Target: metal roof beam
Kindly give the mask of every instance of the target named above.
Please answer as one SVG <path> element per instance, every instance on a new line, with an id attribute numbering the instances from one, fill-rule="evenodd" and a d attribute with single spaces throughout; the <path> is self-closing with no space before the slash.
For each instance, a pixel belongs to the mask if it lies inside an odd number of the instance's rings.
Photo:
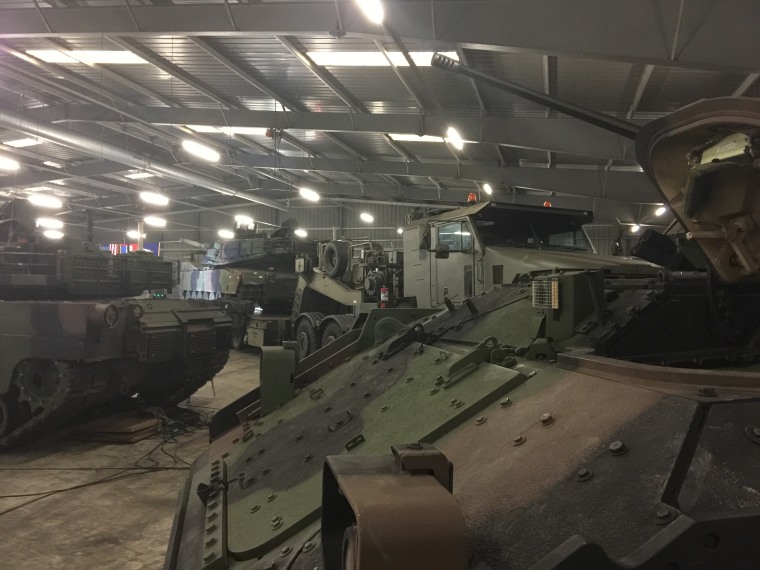
<path id="1" fill-rule="evenodd" d="M 108 37 L 110 41 L 121 48 L 131 52 L 178 80 L 186 84 L 207 97 L 215 101 L 221 105 L 232 108 L 241 108 L 236 104 L 201 81 L 193 77 L 188 73 L 151 50 L 135 43 L 134 41 L 126 38 L 116 37 Z"/>
<path id="2" fill-rule="evenodd" d="M 356 161 L 349 159 L 310 158 L 281 156 L 275 157 L 239 156 L 240 161 L 253 168 L 282 168 L 292 170 L 313 170 L 323 172 L 340 172 L 358 175 L 366 174 L 406 177 L 432 177 L 440 181 L 451 180 L 489 181 L 493 184 L 502 184 L 577 195 L 594 196 L 633 202 L 662 203 L 662 198 L 644 173 L 636 171 L 608 170 L 609 171 L 573 168 L 499 167 L 488 164 L 458 164 L 450 162 L 435 162 L 417 163 L 382 161 Z"/>
<path id="3" fill-rule="evenodd" d="M 446 117 L 438 115 L 398 114 L 371 114 L 326 112 L 226 110 L 223 117 L 216 109 L 180 109 L 130 106 L 119 112 L 88 105 L 65 105 L 29 110 L 30 115 L 53 121 L 90 121 L 123 123 L 132 120 L 125 113 L 155 125 L 193 124 L 198 125 L 254 127 L 342 132 L 425 134 L 444 137 L 448 126 Z M 450 119 L 465 140 L 522 148 L 543 150 L 608 159 L 635 161 L 626 139 L 573 118 L 530 118 L 486 117 L 469 115 Z M 335 141 L 345 149 L 345 143 Z"/>
<path id="4" fill-rule="evenodd" d="M 760 49 L 760 37 L 756 29 L 757 3 L 753 0 L 723 0 L 716 9 L 714 0 L 692 0 L 684 9 L 677 46 L 671 31 L 676 29 L 679 17 L 679 3 L 668 0 L 653 0 L 649 2 L 616 2 L 613 10 L 608 0 L 535 0 L 528 4 L 495 0 L 476 2 L 457 0 L 432 3 L 428 0 L 385 2 L 385 22 L 401 37 L 456 44 L 474 48 L 565 55 L 680 67 L 751 72 L 760 71 L 760 62 L 755 55 Z M 384 35 L 381 29 L 366 20 L 352 2 L 341 3 L 342 29 L 338 29 L 334 5 L 330 2 L 264 2 L 235 5 L 218 4 L 155 6 L 103 6 L 93 7 L 24 9 L 0 8 L 0 37 L 48 37 L 93 35 L 150 36 L 176 34 L 226 36 L 323 34 L 327 32 L 357 34 L 379 38 Z"/>

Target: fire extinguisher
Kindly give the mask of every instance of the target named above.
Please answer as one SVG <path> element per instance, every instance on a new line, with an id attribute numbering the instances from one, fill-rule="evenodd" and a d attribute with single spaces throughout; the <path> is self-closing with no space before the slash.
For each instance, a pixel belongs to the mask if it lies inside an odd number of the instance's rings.
<path id="1" fill-rule="evenodd" d="M 387 308 L 387 306 L 389 299 L 389 290 L 387 287 L 383 286 L 380 290 L 380 308 Z"/>

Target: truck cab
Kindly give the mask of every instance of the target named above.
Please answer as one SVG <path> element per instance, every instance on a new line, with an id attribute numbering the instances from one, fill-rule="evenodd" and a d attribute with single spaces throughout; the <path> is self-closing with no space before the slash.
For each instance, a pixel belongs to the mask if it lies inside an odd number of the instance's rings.
<path id="1" fill-rule="evenodd" d="M 615 269 L 626 273 L 649 274 L 656 272 L 657 266 L 631 258 L 597 255 L 583 227 L 594 220 L 590 211 L 485 202 L 415 220 L 404 229 L 404 252 L 405 297 L 416 297 L 417 307 L 439 307 L 447 299 L 458 302 L 486 291 L 497 285 L 518 282 L 522 276 L 558 269 Z"/>

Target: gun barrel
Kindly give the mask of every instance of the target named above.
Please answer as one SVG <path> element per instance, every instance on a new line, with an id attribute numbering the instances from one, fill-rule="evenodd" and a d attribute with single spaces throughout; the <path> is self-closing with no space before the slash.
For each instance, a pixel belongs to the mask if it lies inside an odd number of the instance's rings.
<path id="1" fill-rule="evenodd" d="M 464 65 L 453 59 L 439 53 L 435 53 L 432 58 L 432 65 L 439 68 L 466 76 L 485 84 L 493 86 L 518 96 L 529 101 L 537 103 L 579 119 L 630 139 L 635 139 L 640 129 L 638 125 L 592 110 L 574 104 L 502 79 L 496 78 Z"/>

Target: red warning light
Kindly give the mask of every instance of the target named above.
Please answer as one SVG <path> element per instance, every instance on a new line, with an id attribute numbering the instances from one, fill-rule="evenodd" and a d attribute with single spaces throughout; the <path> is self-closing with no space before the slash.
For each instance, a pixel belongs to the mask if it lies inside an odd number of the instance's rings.
<path id="1" fill-rule="evenodd" d="M 551 202 L 547 200 L 548 201 L 544 201 L 543 206 L 548 208 L 552 207 L 552 203 Z"/>
<path id="2" fill-rule="evenodd" d="M 473 204 L 477 203 L 477 197 L 475 193 L 472 192 L 468 194 L 467 200 L 468 204 Z"/>

